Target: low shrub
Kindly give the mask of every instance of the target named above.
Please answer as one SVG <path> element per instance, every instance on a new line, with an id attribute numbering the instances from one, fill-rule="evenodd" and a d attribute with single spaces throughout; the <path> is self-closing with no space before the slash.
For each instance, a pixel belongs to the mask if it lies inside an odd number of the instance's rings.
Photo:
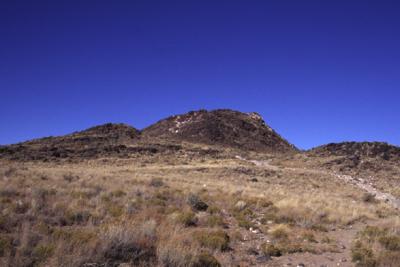
<path id="1" fill-rule="evenodd" d="M 160 178 L 152 178 L 149 183 L 150 186 L 155 187 L 160 187 L 164 186 L 164 183 L 162 179 Z"/>
<path id="2" fill-rule="evenodd" d="M 222 216 L 218 215 L 211 215 L 207 217 L 207 226 L 212 227 L 220 226 L 224 226 L 225 224 L 223 219 Z"/>
<path id="3" fill-rule="evenodd" d="M 201 200 L 199 196 L 194 194 L 190 194 L 187 199 L 187 202 L 191 208 L 195 211 L 206 211 L 208 208 L 208 204 L 207 204 L 202 200 Z"/>
<path id="4" fill-rule="evenodd" d="M 269 233 L 272 237 L 273 238 L 279 240 L 284 240 L 288 239 L 289 235 L 289 228 L 285 225 L 281 224 L 276 226 L 271 229 L 270 229 Z"/>
<path id="5" fill-rule="evenodd" d="M 192 266 L 195 267 L 220 267 L 221 265 L 217 260 L 215 257 L 210 254 L 206 253 L 202 253 L 196 257 L 194 261 Z"/>
<path id="6" fill-rule="evenodd" d="M 351 253 L 352 261 L 355 262 L 356 266 L 361 267 L 373 267 L 377 266 L 377 263 L 373 253 L 372 249 L 366 247 L 359 241 L 357 241 L 354 245 L 351 250 Z"/>
<path id="7" fill-rule="evenodd" d="M 36 246 L 33 250 L 32 255 L 34 262 L 39 263 L 43 262 L 48 258 L 53 255 L 55 249 L 54 245 L 48 244 L 44 245 L 44 244 Z"/>
<path id="8" fill-rule="evenodd" d="M 362 197 L 362 201 L 367 203 L 371 203 L 376 201 L 375 196 L 374 194 L 368 193 L 364 193 Z"/>
<path id="9" fill-rule="evenodd" d="M 385 247 L 385 249 L 393 251 L 400 251 L 400 237 L 398 236 L 391 235 L 387 235 L 379 238 L 379 243 Z"/>
<path id="10" fill-rule="evenodd" d="M 11 246 L 10 241 L 4 237 L 0 237 L 0 257 L 4 256 L 4 255 L 6 252 Z"/>
<path id="11" fill-rule="evenodd" d="M 66 220 L 67 225 L 79 224 L 83 224 L 88 222 L 92 215 L 91 214 L 89 211 L 82 210 L 74 211 L 68 210 L 65 215 L 67 222 Z"/>
<path id="12" fill-rule="evenodd" d="M 179 223 L 185 226 L 186 227 L 194 226 L 197 224 L 198 220 L 196 217 L 195 213 L 191 211 L 185 211 L 178 214 L 176 219 L 178 223 Z"/>
<path id="13" fill-rule="evenodd" d="M 395 231 L 391 231 L 389 227 L 367 226 L 365 229 L 359 232 L 351 248 L 353 262 L 355 262 L 356 266 L 370 267 L 381 266 L 398 266 L 400 258 L 400 235 Z"/>
<path id="14" fill-rule="evenodd" d="M 117 190 L 110 192 L 110 197 L 118 198 L 122 197 L 126 195 L 126 192 L 122 190 Z"/>
<path id="15" fill-rule="evenodd" d="M 138 225 L 129 223 L 129 222 L 114 224 L 106 228 L 100 235 L 102 242 L 102 249 L 101 247 L 102 254 L 106 262 L 113 263 L 118 266 L 118 263 L 127 262 L 140 265 L 142 263 L 150 264 L 150 263 L 155 261 L 156 255 L 156 242 L 157 238 L 156 233 L 156 225 L 155 221 L 151 220 Z"/>
<path id="16" fill-rule="evenodd" d="M 214 231 L 202 230 L 204 231 L 199 231 L 194 233 L 194 239 L 198 241 L 201 246 L 215 250 L 226 251 L 224 250 L 228 249 L 230 239 L 228 234 L 224 231 L 220 230 Z"/>
<path id="17" fill-rule="evenodd" d="M 266 243 L 262 245 L 261 248 L 262 251 L 265 256 L 271 256 L 278 257 L 282 255 L 282 251 L 277 247 L 275 245 L 268 243 Z"/>

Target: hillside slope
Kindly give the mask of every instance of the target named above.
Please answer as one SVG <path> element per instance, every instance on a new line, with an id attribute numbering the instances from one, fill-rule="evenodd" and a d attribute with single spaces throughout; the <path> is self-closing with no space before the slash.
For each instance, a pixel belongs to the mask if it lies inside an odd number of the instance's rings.
<path id="1" fill-rule="evenodd" d="M 204 110 L 194 111 L 185 114 L 168 117 L 148 127 L 143 130 L 143 136 L 149 138 L 154 138 L 168 140 L 174 140 L 223 146 L 255 151 L 281 152 L 296 151 L 296 148 L 278 134 L 270 127 L 266 124 L 260 115 L 256 113 L 244 113 L 227 109 L 220 109 L 218 110 L 208 111 Z"/>
<path id="2" fill-rule="evenodd" d="M 136 129 L 125 124 L 115 124 L 110 123 L 97 126 L 82 131 L 62 136 L 54 137 L 47 137 L 28 141 L 8 146 L 0 147 L 0 156 L 11 159 L 24 160 L 44 160 L 79 157 L 86 158 L 108 154 L 123 149 L 125 145 L 133 143 L 140 138 L 140 132 Z"/>

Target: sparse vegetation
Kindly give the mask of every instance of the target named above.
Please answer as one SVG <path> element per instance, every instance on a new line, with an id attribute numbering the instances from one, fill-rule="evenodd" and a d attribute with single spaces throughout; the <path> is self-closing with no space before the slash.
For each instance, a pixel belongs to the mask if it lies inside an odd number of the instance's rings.
<path id="1" fill-rule="evenodd" d="M 225 251 L 228 248 L 230 239 L 227 233 L 221 230 L 217 230 L 217 231 L 213 230 L 209 231 L 210 230 L 202 230 L 194 233 L 194 239 L 198 241 L 201 246 L 215 250 Z"/>
<path id="2" fill-rule="evenodd" d="M 262 250 L 263 254 L 267 256 L 271 256 L 278 257 L 282 255 L 282 254 L 281 250 L 274 245 L 266 243 L 262 245 Z"/>
<path id="3" fill-rule="evenodd" d="M 392 221 L 388 224 L 379 226 L 368 226 L 363 230 L 359 232 L 357 237 L 354 241 L 351 251 L 352 251 L 352 261 L 358 266 L 365 266 L 369 267 L 382 266 L 396 266 L 400 257 L 400 226 L 397 221 Z"/>
<path id="4" fill-rule="evenodd" d="M 195 213 L 191 211 L 186 211 L 178 213 L 177 218 L 177 222 L 178 222 L 183 225 L 187 227 L 194 226 L 195 226 L 198 220 L 196 217 Z"/>
<path id="5" fill-rule="evenodd" d="M 380 225 L 399 214 L 389 205 L 353 186 L 348 185 L 336 179 L 324 168 L 336 159 L 313 158 L 307 154 L 280 155 L 249 152 L 242 157 L 258 159 L 264 163 L 258 165 L 236 158 L 240 154 L 237 150 L 203 144 L 180 143 L 172 144 L 162 140 L 144 141 L 131 146 L 113 145 L 106 147 L 103 142 L 108 130 L 115 128 L 111 125 L 102 130 L 94 128 L 97 143 L 89 145 L 79 152 L 61 147 L 49 158 L 33 153 L 35 157 L 45 157 L 46 161 L 38 159 L 28 159 L 23 163 L 13 160 L 1 159 L 0 175 L 0 266 L 172 266 L 238 266 L 242 264 L 265 265 L 267 259 L 277 266 L 284 266 L 293 252 L 299 257 L 308 251 L 307 257 L 320 257 L 321 253 L 332 252 L 336 260 L 351 251 L 353 262 L 359 266 L 395 266 L 399 262 L 400 240 L 398 226 L 394 223 Z M 349 233 L 354 235 L 354 227 L 360 227 L 361 223 L 370 225 L 358 234 L 352 246 L 342 246 L 342 238 Z M 88 136 L 80 133 L 73 137 L 65 138 L 75 148 Z M 137 133 L 126 127 L 117 127 L 124 137 L 129 139 Z M 16 152 L 16 157 L 26 158 Z M 46 142 L 54 142 L 50 137 Z"/>

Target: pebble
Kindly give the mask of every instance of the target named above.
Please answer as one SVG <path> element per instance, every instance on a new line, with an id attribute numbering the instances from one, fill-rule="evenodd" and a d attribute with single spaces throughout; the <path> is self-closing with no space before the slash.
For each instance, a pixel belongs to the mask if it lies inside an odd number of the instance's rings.
<path id="1" fill-rule="evenodd" d="M 266 255 L 258 257 L 255 259 L 259 262 L 265 262 L 271 259 L 269 256 L 264 256 Z"/>
<path id="2" fill-rule="evenodd" d="M 249 231 L 252 231 L 250 232 L 257 234 L 261 232 L 257 229 L 253 229 L 255 228 L 250 227 Z"/>

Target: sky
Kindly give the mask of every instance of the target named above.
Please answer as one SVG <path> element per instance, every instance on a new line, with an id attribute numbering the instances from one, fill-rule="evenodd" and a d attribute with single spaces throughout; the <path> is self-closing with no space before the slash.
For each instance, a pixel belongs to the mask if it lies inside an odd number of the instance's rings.
<path id="1" fill-rule="evenodd" d="M 274 1 L 232 0 L 155 1 L 151 0 L 111 1 L 96 0 L 42 1 L 1 0 L 0 6 L 0 144 L 9 144 L 40 137 L 65 134 L 108 122 L 123 122 L 140 129 L 170 115 L 184 113 L 190 110 L 228 108 L 246 112 L 256 111 L 262 115 L 267 123 L 297 147 L 306 149 L 330 142 L 353 141 L 384 141 L 400 146 L 400 1 L 336 0 L 317 1 L 279 0 Z"/>

